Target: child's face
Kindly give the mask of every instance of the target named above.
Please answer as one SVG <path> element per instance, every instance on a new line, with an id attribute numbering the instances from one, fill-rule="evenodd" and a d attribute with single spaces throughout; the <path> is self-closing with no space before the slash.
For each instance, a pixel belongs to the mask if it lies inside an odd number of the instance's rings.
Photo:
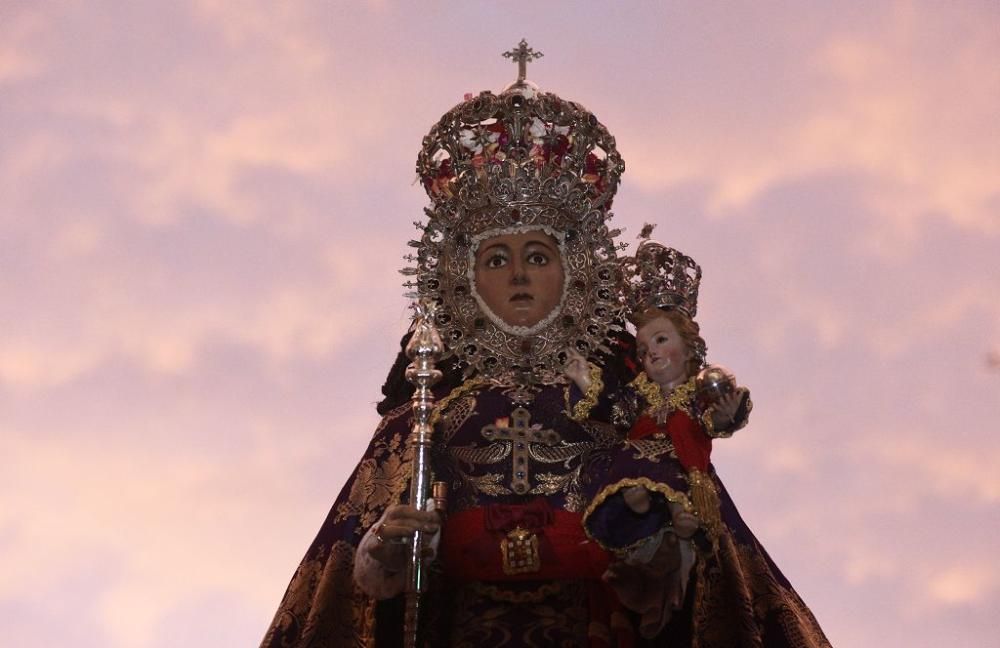
<path id="1" fill-rule="evenodd" d="M 675 387 L 687 379 L 687 362 L 690 356 L 690 351 L 673 323 L 666 317 L 658 317 L 638 328 L 636 337 L 638 357 L 649 379 L 662 387 Z"/>

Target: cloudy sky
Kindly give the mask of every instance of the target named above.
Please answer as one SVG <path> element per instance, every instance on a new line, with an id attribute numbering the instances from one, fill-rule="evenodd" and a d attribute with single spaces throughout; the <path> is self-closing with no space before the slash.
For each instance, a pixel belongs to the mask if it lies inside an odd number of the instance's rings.
<path id="1" fill-rule="evenodd" d="M 530 79 L 593 110 L 615 135 L 628 167 L 614 207 L 630 241 L 645 221 L 658 223 L 657 237 L 695 257 L 704 268 L 700 317 L 712 360 L 728 365 L 753 391 L 756 406 L 750 427 L 716 446 L 715 461 L 744 516 L 839 647 L 981 646 L 996 642 L 1000 604 L 1000 219 L 1000 6 L 993 0 L 949 2 L 457 3 L 176 0 L 4 0 L 0 5 L 0 627 L 8 645 L 131 648 L 257 645 L 298 562 L 377 424 L 373 404 L 409 317 L 397 270 L 427 198 L 413 181 L 416 152 L 427 129 L 465 93 L 505 87 L 516 69 L 498 55 L 524 37 L 546 56 L 530 67 Z"/>

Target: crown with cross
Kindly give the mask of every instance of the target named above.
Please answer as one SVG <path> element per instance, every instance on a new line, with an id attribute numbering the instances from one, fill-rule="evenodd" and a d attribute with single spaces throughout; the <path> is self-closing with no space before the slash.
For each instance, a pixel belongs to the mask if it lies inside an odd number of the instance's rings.
<path id="1" fill-rule="evenodd" d="M 571 345 L 585 353 L 600 349 L 620 309 L 617 294 L 618 270 L 616 237 L 621 231 L 608 228 L 611 204 L 625 166 L 610 132 L 582 105 L 541 90 L 526 78 L 526 64 L 543 56 L 522 39 L 518 46 L 502 55 L 519 65 L 517 79 L 498 94 L 486 91 L 470 96 L 442 116 L 423 140 L 415 168 L 430 199 L 426 223 L 417 222 L 420 238 L 409 243 L 417 252 L 406 257 L 414 265 L 402 270 L 411 295 L 438 302 L 437 325 L 445 331 L 446 345 L 472 370 L 487 374 L 506 371 L 559 372 L 555 355 Z M 515 330 L 485 317 L 475 299 L 471 261 L 479 242 L 489 235 L 541 229 L 558 240 L 566 272 L 566 292 L 559 311 L 530 331 Z"/>
<path id="2" fill-rule="evenodd" d="M 702 271 L 695 261 L 681 252 L 649 239 L 654 226 L 646 224 L 639 235 L 641 241 L 634 255 L 623 257 L 621 262 L 624 299 L 629 316 L 635 316 L 651 308 L 671 309 L 678 310 L 693 319 L 697 312 L 697 300 Z"/>
<path id="3" fill-rule="evenodd" d="M 461 212 L 466 216 L 475 212 L 519 205 L 545 204 L 574 211 L 609 208 L 624 167 L 613 137 L 594 115 L 577 103 L 564 100 L 552 93 L 542 92 L 526 78 L 526 64 L 543 56 L 522 39 L 518 46 L 502 55 L 518 64 L 518 78 L 498 95 L 485 91 L 476 96 L 467 95 L 464 101 L 445 114 L 424 138 L 417 162 L 417 171 L 439 217 Z"/>

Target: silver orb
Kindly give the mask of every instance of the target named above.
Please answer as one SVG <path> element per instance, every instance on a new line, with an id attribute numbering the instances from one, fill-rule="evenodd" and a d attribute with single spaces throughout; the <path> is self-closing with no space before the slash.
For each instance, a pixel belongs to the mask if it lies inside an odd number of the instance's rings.
<path id="1" fill-rule="evenodd" d="M 705 408 L 718 403 L 723 397 L 733 393 L 737 390 L 736 378 L 732 372 L 723 366 L 719 365 L 709 365 L 698 373 L 695 380 L 695 399 L 700 407 Z"/>

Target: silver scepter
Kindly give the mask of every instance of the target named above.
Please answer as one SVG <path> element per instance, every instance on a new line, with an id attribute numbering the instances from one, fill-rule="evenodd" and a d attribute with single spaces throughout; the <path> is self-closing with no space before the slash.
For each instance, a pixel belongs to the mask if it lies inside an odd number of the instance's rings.
<path id="1" fill-rule="evenodd" d="M 405 377 L 416 388 L 412 400 L 413 424 L 409 442 L 412 453 L 412 466 L 409 501 L 410 505 L 421 511 L 427 510 L 427 503 L 431 495 L 431 472 L 430 459 L 433 429 L 430 420 L 433 409 L 434 399 L 431 388 L 442 376 L 442 372 L 434 367 L 445 349 L 433 321 L 436 306 L 433 302 L 423 301 L 414 304 L 414 332 L 405 350 L 411 363 L 406 370 Z M 420 597 L 427 587 L 427 572 L 423 557 L 424 533 L 418 530 L 414 533 L 407 573 L 406 602 L 404 622 L 404 645 L 408 648 L 416 648 L 420 610 Z"/>

